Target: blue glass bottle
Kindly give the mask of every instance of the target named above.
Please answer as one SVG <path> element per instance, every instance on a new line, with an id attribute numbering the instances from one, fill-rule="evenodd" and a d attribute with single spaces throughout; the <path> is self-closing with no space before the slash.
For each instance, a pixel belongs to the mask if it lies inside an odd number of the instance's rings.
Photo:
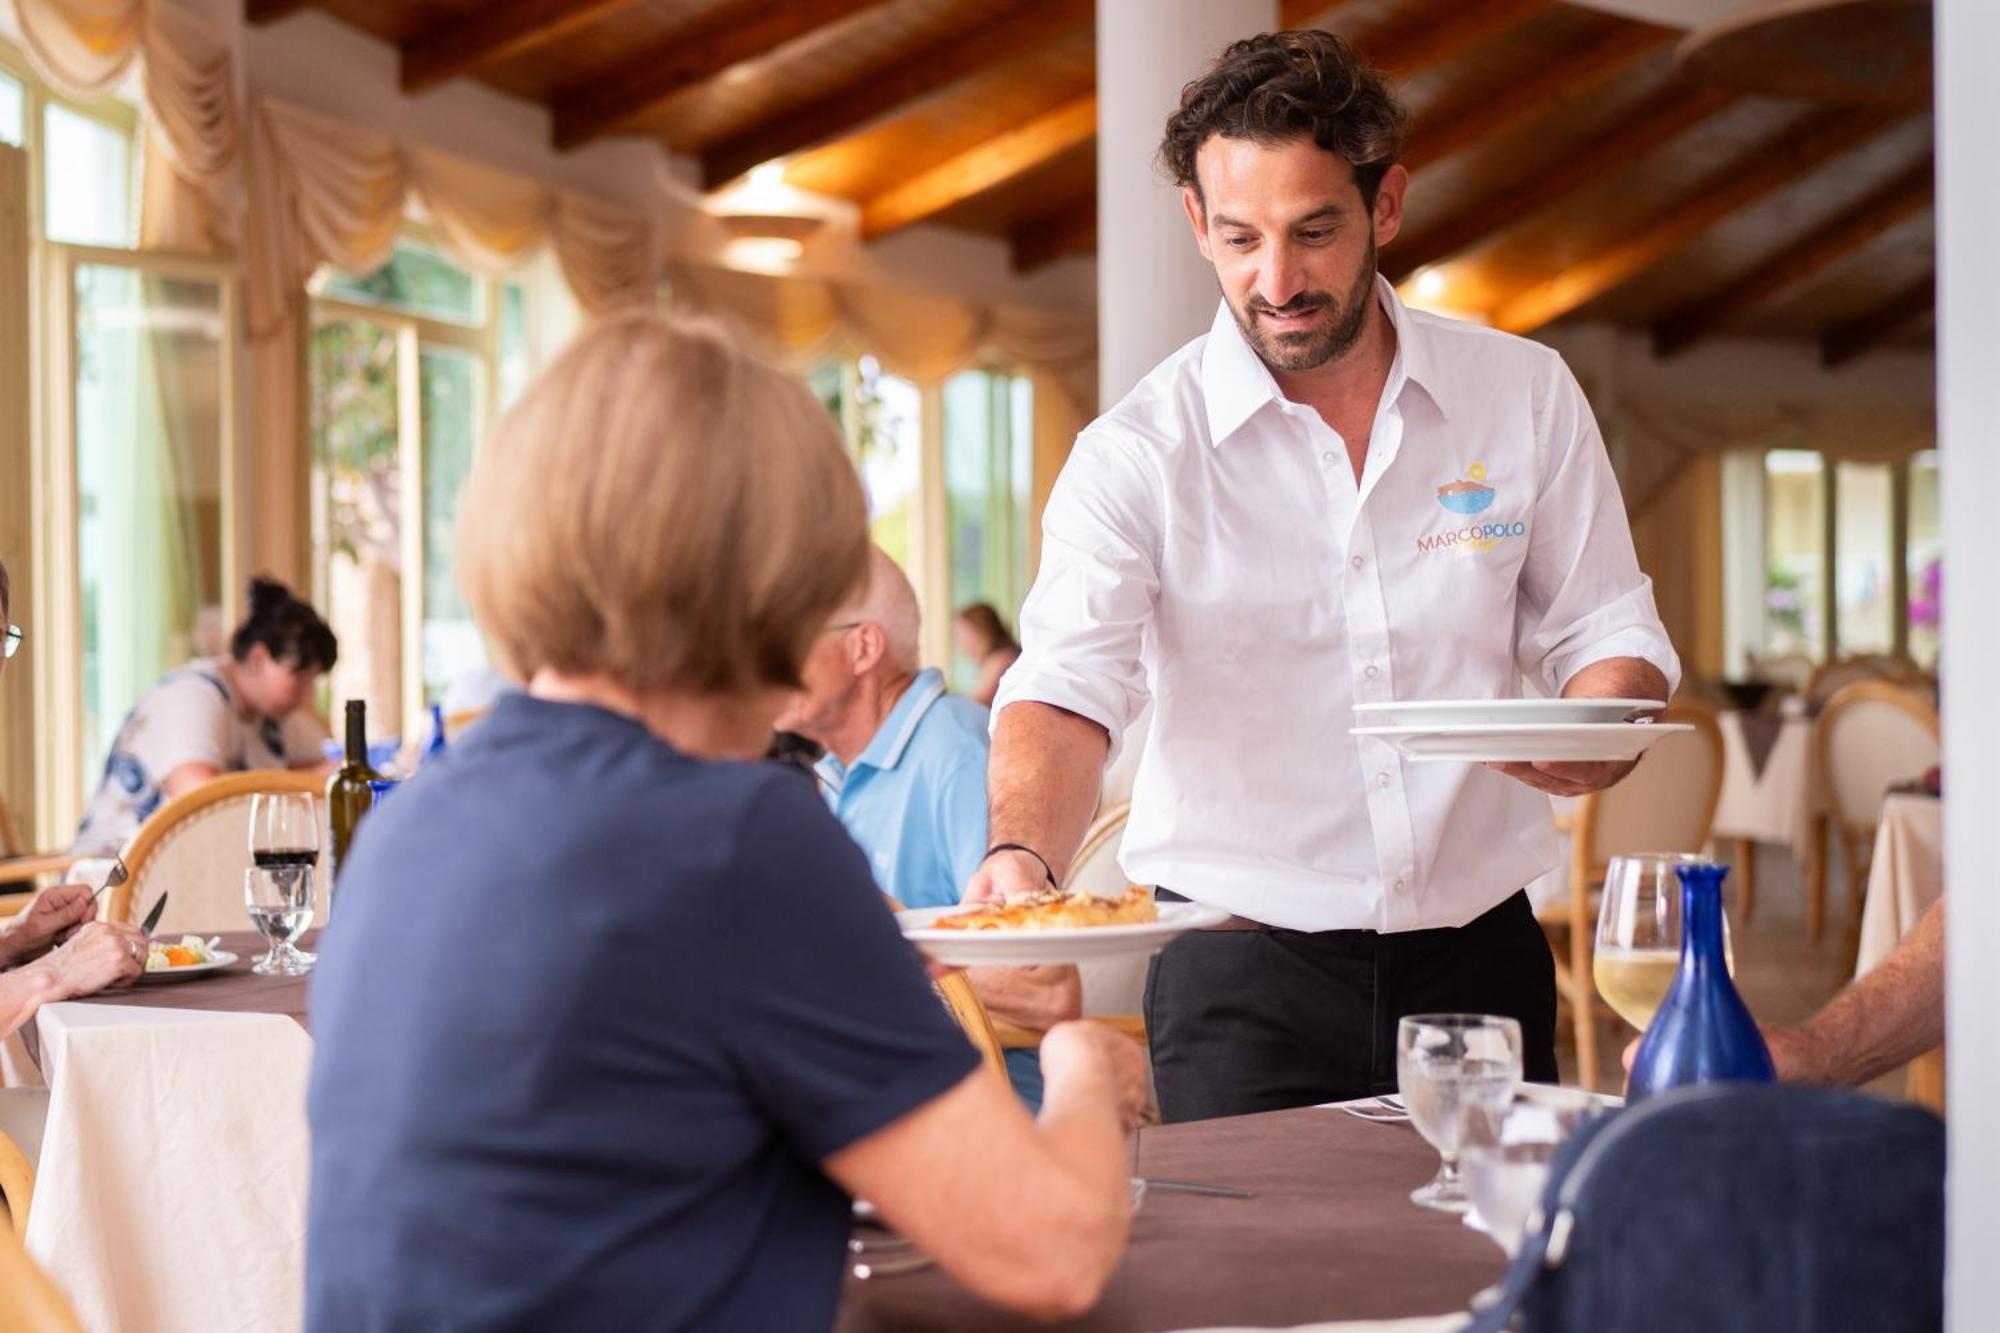
<path id="1" fill-rule="evenodd" d="M 440 704 L 432 703 L 429 707 L 430 735 L 423 752 L 420 762 L 426 764 L 443 753 L 447 745 L 443 712 Z"/>
<path id="2" fill-rule="evenodd" d="M 1628 1087 L 1628 1102 L 1681 1086 L 1728 1081 L 1775 1082 L 1774 1066 L 1762 1035 L 1729 976 L 1724 947 L 1721 886 L 1728 868 L 1711 863 L 1676 867 L 1682 886 L 1683 939 L 1678 973 L 1636 1052 Z"/>

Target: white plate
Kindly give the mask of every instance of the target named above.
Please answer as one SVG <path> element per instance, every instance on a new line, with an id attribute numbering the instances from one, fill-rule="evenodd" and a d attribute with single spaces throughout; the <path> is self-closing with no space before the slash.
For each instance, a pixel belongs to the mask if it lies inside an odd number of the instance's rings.
<path id="1" fill-rule="evenodd" d="M 1495 762 L 1592 762 L 1633 760 L 1661 738 L 1694 729 L 1686 723 L 1599 723 L 1593 724 L 1405 727 L 1377 726 L 1351 728 L 1351 735 L 1386 740 L 1412 761 Z"/>
<path id="2" fill-rule="evenodd" d="M 1193 903 L 1159 902 L 1157 922 L 1054 929 L 972 930 L 930 929 L 929 922 L 966 909 L 956 906 L 908 910 L 897 914 L 904 933 L 931 960 L 953 966 L 1068 964 L 1098 958 L 1154 954 L 1184 931 L 1214 926 L 1228 918 L 1226 911 Z"/>
<path id="3" fill-rule="evenodd" d="M 1660 701 L 1643 699 L 1500 699 L 1492 700 L 1412 701 L 1354 704 L 1357 723 L 1367 726 L 1419 727 L 1555 724 L 1623 723 L 1634 713 L 1655 711 L 1665 707 Z"/>
<path id="4" fill-rule="evenodd" d="M 208 962 L 144 972 L 140 979 L 141 983 L 170 982 L 186 980 L 218 971 L 239 961 L 239 955 L 229 951 L 215 950 Z"/>

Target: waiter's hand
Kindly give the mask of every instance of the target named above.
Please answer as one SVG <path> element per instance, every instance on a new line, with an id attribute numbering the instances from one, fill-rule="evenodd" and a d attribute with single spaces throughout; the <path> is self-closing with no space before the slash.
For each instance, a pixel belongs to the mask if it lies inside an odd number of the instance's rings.
<path id="1" fill-rule="evenodd" d="M 1016 900 L 1033 896 L 1049 889 L 1048 873 L 1043 863 L 1028 853 L 1016 850 L 997 851 L 982 863 L 968 881 L 962 900 L 966 904 Z"/>
<path id="2" fill-rule="evenodd" d="M 1550 762 L 1528 763 L 1519 762 L 1491 763 L 1485 766 L 1544 792 L 1563 797 L 1576 797 L 1606 789 L 1621 780 L 1636 767 L 1637 760 L 1605 762 Z"/>

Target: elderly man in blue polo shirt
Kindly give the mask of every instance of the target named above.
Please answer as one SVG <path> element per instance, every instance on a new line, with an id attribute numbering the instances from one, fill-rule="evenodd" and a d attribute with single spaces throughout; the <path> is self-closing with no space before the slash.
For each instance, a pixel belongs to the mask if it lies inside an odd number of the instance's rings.
<path id="1" fill-rule="evenodd" d="M 941 671 L 919 667 L 920 612 L 910 580 L 887 554 L 874 548 L 865 591 L 831 618 L 803 665 L 804 688 L 777 725 L 821 744 L 828 752 L 816 767 L 833 811 L 868 856 L 880 888 L 906 907 L 953 905 L 987 850 L 987 709 L 948 693 Z M 967 974 L 993 1017 L 1041 1031 L 1080 1013 L 1081 989 L 1075 968 L 973 968 Z M 1009 1051 L 1010 1080 L 1031 1106 L 1038 1105 L 1042 1079 L 1033 1051 Z"/>

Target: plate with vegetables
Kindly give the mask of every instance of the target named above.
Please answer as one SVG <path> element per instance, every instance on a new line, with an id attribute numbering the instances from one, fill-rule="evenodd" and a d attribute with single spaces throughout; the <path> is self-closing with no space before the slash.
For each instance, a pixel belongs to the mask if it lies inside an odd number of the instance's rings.
<path id="1" fill-rule="evenodd" d="M 239 955 L 218 948 L 219 936 L 204 940 L 199 936 L 185 935 L 177 942 L 170 943 L 156 940 L 151 942 L 142 981 L 150 983 L 182 980 L 219 971 L 238 961 Z"/>

